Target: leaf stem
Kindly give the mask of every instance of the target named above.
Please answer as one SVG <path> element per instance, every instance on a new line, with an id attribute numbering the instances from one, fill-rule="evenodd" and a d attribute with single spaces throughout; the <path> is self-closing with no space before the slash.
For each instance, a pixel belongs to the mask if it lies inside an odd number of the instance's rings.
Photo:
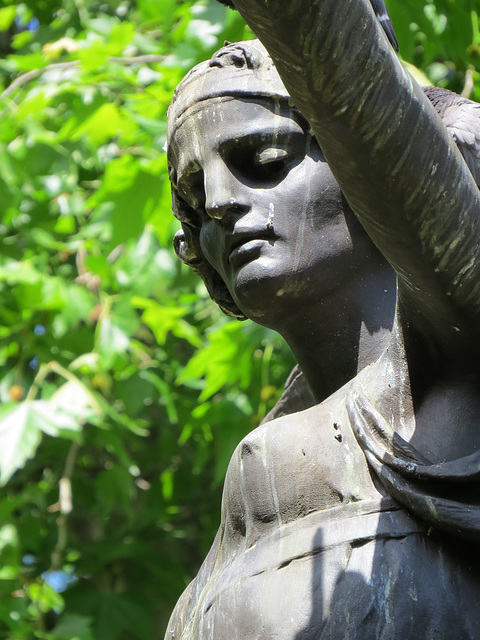
<path id="1" fill-rule="evenodd" d="M 471 14 L 472 28 L 473 36 L 472 41 L 474 45 L 479 43 L 480 38 L 479 37 L 479 32 L 478 15 L 476 11 L 475 10 L 471 10 Z"/>
<path id="2" fill-rule="evenodd" d="M 85 391 L 89 397 L 93 407 L 101 414 L 103 414 L 103 410 L 95 397 L 87 387 L 82 383 L 80 379 L 57 362 L 52 360 L 51 362 L 41 365 L 37 374 L 26 396 L 25 401 L 31 401 L 35 399 L 42 383 L 51 372 L 61 376 L 68 381 L 78 383 Z"/>
<path id="3" fill-rule="evenodd" d="M 26 401 L 34 400 L 39 390 L 40 386 L 48 375 L 53 372 L 58 374 L 70 381 L 80 382 L 77 377 L 55 361 L 53 361 L 41 365 L 39 370 L 30 388 L 26 397 Z"/>

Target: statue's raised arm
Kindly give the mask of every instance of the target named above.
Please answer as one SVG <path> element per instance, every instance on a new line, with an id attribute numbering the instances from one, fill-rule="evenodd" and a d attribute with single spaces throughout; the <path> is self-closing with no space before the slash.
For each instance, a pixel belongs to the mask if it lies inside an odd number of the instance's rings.
<path id="1" fill-rule="evenodd" d="M 401 64 L 385 36 L 368 0 L 274 0 L 236 0 L 235 4 L 269 51 L 291 96 L 312 127 L 328 162 L 345 196 L 368 232 L 399 274 L 400 297 L 407 308 L 409 321 L 447 352 L 468 351 L 478 357 L 478 323 L 480 308 L 480 267 L 478 238 L 480 230 L 480 193 L 453 141 L 422 91 Z"/>

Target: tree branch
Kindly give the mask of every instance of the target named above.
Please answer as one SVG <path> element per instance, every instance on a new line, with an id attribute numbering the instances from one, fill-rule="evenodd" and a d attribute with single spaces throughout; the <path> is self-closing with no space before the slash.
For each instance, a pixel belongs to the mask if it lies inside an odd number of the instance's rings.
<path id="1" fill-rule="evenodd" d="M 474 78 L 473 74 L 474 68 L 470 65 L 466 72 L 465 77 L 464 87 L 461 93 L 461 96 L 469 99 L 474 89 Z"/>
<path id="2" fill-rule="evenodd" d="M 80 61 L 76 60 L 71 62 L 54 63 L 41 68 L 34 69 L 19 76 L 0 94 L 0 98 L 6 98 L 22 86 L 41 76 L 45 73 L 51 71 L 66 70 L 75 69 L 80 67 Z M 163 62 L 165 56 L 153 54 L 147 54 L 130 57 L 109 57 L 106 61 L 127 66 L 131 66 L 137 64 L 151 64 Z"/>

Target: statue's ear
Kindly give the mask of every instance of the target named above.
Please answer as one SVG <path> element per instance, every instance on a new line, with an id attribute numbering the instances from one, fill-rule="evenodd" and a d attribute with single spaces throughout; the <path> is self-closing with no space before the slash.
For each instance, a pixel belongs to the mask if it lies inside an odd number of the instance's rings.
<path id="1" fill-rule="evenodd" d="M 187 223 L 182 222 L 183 227 L 175 233 L 173 241 L 175 251 L 179 259 L 184 263 L 191 267 L 202 278 L 211 297 L 220 307 L 224 313 L 240 320 L 245 320 L 246 317 L 233 300 L 224 281 L 211 265 L 202 257 L 202 253 L 198 243 L 198 231 L 191 229 Z"/>
<path id="2" fill-rule="evenodd" d="M 174 236 L 173 243 L 176 254 L 181 261 L 193 268 L 201 262 L 201 257 L 196 249 L 195 239 L 190 229 L 184 227 L 176 232 Z"/>
<path id="3" fill-rule="evenodd" d="M 185 230 L 181 229 L 176 232 L 173 239 L 173 243 L 176 254 L 179 259 L 183 262 L 188 262 L 185 258 L 186 248 L 186 240 L 184 231 Z"/>

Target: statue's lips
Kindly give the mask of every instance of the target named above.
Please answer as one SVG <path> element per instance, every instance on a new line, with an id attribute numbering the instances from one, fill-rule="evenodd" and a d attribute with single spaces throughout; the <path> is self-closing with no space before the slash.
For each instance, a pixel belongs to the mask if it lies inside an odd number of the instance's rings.
<path id="1" fill-rule="evenodd" d="M 263 229 L 263 230 L 256 233 L 252 232 L 247 234 L 232 234 L 230 245 L 227 249 L 229 253 L 228 260 L 233 266 L 237 263 L 254 257 L 254 254 L 259 251 L 266 242 L 273 243 L 274 237 Z"/>

